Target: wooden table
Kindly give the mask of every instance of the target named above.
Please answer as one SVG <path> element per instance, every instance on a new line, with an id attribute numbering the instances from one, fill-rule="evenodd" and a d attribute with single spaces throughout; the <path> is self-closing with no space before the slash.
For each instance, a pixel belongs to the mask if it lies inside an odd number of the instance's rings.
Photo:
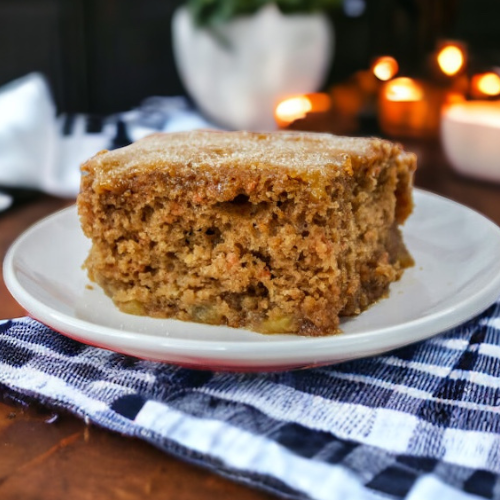
<path id="1" fill-rule="evenodd" d="M 5 500 L 17 499 L 28 500 L 80 500 L 121 499 L 125 500 L 160 499 L 217 499 L 262 500 L 276 497 L 226 480 L 204 470 L 164 454 L 148 444 L 90 426 L 69 415 L 54 416 L 50 411 L 39 406 L 26 408 L 9 398 L 0 388 L 0 499 Z M 418 186 L 451 198 L 484 214 L 500 225 L 500 186 L 466 179 L 454 174 L 447 164 L 438 143 L 407 142 L 407 148 L 416 152 L 419 158 L 419 170 L 415 181 Z M 39 219 L 74 202 L 41 195 L 35 200 L 17 207 L 0 216 L 0 258 L 4 255 L 9 244 L 25 229 Z M 24 315 L 22 308 L 11 298 L 2 281 L 0 285 L 0 319 Z"/>

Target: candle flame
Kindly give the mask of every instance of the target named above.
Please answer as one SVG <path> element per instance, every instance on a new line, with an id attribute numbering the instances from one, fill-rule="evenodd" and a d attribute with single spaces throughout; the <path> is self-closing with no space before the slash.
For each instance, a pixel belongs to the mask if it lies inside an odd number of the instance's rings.
<path id="1" fill-rule="evenodd" d="M 455 45 L 445 45 L 439 52 L 437 56 L 437 60 L 440 68 L 442 72 L 449 76 L 453 76 L 459 73 L 462 68 L 464 64 L 465 59 L 463 50 L 459 47 Z"/>
<path id="2" fill-rule="evenodd" d="M 310 102 L 306 96 L 297 96 L 285 100 L 279 103 L 276 109 L 275 114 L 278 121 L 287 124 L 304 117 L 310 111 L 312 107 Z"/>
<path id="3" fill-rule="evenodd" d="M 492 72 L 488 72 L 474 77 L 473 84 L 481 94 L 488 96 L 496 96 L 500 94 L 500 76 Z"/>
<path id="4" fill-rule="evenodd" d="M 385 84 L 385 94 L 387 99 L 391 101 L 402 102 L 413 102 L 422 100 L 424 92 L 421 85 L 413 79 L 405 77 L 401 77 L 390 81 Z"/>
<path id="5" fill-rule="evenodd" d="M 393 57 L 387 56 L 383 56 L 376 59 L 372 67 L 373 74 L 381 81 L 387 81 L 394 77 L 397 73 L 399 69 L 398 63 Z"/>
<path id="6" fill-rule="evenodd" d="M 276 121 L 281 126 L 285 126 L 297 120 L 305 117 L 307 113 L 312 111 L 317 112 L 323 112 L 329 110 L 331 103 L 330 98 L 327 94 L 319 93 L 314 94 L 295 96 L 284 100 L 277 105 L 275 112 Z"/>

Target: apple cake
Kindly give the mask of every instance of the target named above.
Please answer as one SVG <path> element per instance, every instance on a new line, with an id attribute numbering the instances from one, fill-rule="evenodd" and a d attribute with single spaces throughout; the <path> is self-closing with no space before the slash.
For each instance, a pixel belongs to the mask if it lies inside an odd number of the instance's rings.
<path id="1" fill-rule="evenodd" d="M 399 228 L 412 211 L 412 181 L 417 159 L 397 144 L 377 138 L 352 138 L 321 134 L 294 132 L 265 133 L 195 131 L 154 135 L 118 150 L 101 152 L 82 165 L 81 191 L 77 202 L 83 231 L 93 244 L 84 265 L 90 279 L 100 285 L 120 310 L 129 313 L 244 328 L 264 333 L 289 333 L 311 336 L 339 333 L 339 317 L 356 315 L 387 294 L 390 283 L 400 278 L 405 268 L 413 263 Z"/>

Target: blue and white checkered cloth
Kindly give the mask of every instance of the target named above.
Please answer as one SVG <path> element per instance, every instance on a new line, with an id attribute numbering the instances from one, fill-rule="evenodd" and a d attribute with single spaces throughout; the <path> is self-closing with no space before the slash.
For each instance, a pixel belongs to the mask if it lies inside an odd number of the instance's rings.
<path id="1" fill-rule="evenodd" d="M 236 374 L 193 370 L 141 360 L 78 343 L 26 317 L 0 323 L 0 384 L 21 397 L 33 398 L 52 407 L 64 409 L 105 428 L 148 441 L 160 449 L 234 479 L 292 499 L 339 500 L 389 498 L 460 500 L 476 498 L 500 499 L 500 300 L 477 318 L 429 340 L 376 357 L 308 370 L 257 374 Z"/>

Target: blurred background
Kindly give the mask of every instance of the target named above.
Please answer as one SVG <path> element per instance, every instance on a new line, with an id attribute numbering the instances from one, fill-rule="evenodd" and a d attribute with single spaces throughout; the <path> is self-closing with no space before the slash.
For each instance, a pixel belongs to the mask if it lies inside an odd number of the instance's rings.
<path id="1" fill-rule="evenodd" d="M 172 15 L 182 0 L 0 0 L 0 85 L 33 71 L 40 71 L 48 77 L 59 112 L 80 112 L 107 113 L 126 110 L 137 105 L 144 98 L 153 95 L 182 95 L 186 93 L 174 61 L 171 26 Z M 357 71 L 369 68 L 376 56 L 391 55 L 398 61 L 401 75 L 428 77 L 428 58 L 442 39 L 460 40 L 466 44 L 469 62 L 467 71 L 472 74 L 490 70 L 500 64 L 500 2 L 495 0 L 344 0 L 343 5 L 328 12 L 335 25 L 335 52 L 323 89 L 345 80 Z"/>
<path id="2" fill-rule="evenodd" d="M 0 121 L 4 123 L 5 150 L 28 141 L 11 141 L 9 133 L 23 129 L 38 148 L 18 148 L 9 156 L 0 185 L 24 184 L 44 154 L 47 158 L 39 180 L 26 183 L 53 193 L 76 193 L 80 174 L 75 166 L 99 149 L 119 147 L 155 130 L 171 131 L 210 126 L 231 129 L 269 130 L 278 128 L 355 135 L 376 135 L 403 140 L 440 140 L 450 164 L 459 172 L 485 180 L 500 181 L 500 1 L 494 0 L 59 0 L 0 0 L 0 86 L 34 72 L 45 76 L 55 112 L 61 118 L 53 127 L 52 138 L 40 139 L 53 121 L 48 102 L 44 116 L 31 117 L 45 99 L 39 82 L 27 80 L 23 87 L 39 88 L 34 104 L 25 103 L 22 92 L 10 87 L 11 97 L 4 92 Z M 60 180 L 61 173 L 49 171 L 56 155 L 61 172 L 70 163 L 73 169 L 72 188 L 49 187 L 49 174 Z M 88 117 L 113 116 L 115 129 L 96 143 L 96 132 L 106 129 L 100 121 L 97 127 Z M 23 179 L 12 177 L 26 161 L 11 161 L 30 151 L 33 167 Z M 73 128 L 74 113 L 85 117 L 81 140 L 67 138 Z M 20 107 L 24 105 L 28 119 L 16 126 Z M 52 157 L 46 144 L 54 142 Z M 19 101 L 12 106 L 14 93 Z"/>

